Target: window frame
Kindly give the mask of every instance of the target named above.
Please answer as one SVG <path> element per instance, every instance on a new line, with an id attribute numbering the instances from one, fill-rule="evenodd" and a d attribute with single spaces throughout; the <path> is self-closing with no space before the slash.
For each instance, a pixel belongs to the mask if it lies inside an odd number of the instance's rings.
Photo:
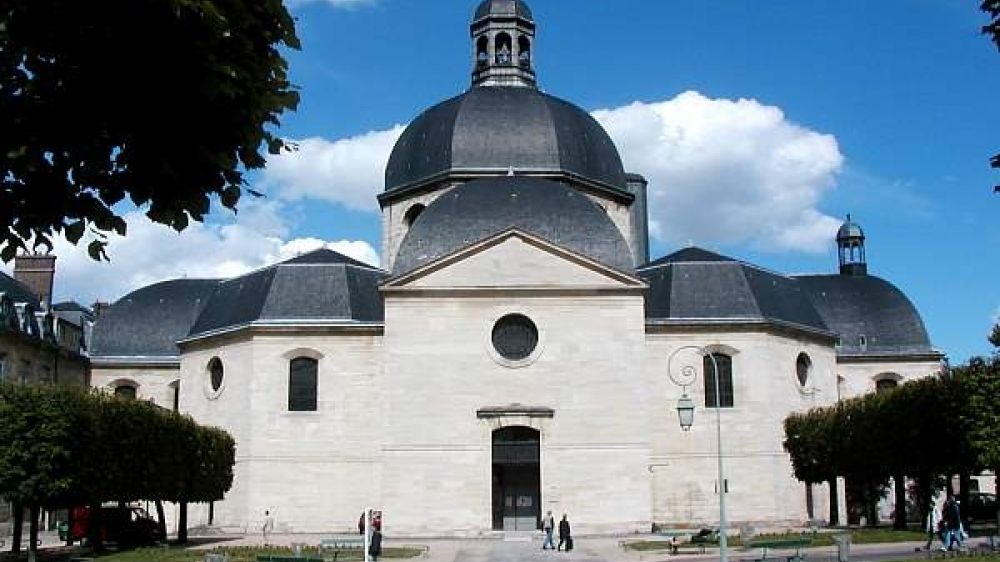
<path id="1" fill-rule="evenodd" d="M 292 412 L 313 412 L 318 411 L 319 360 L 314 357 L 300 355 L 289 359 L 288 364 L 287 411 Z M 302 365 L 311 367 L 310 371 L 302 371 L 296 372 L 296 365 Z M 303 400 L 303 393 L 306 394 Z"/>
<path id="2" fill-rule="evenodd" d="M 731 409 L 735 407 L 735 394 L 732 359 L 732 355 L 714 351 L 703 356 L 703 377 L 704 381 L 703 388 L 705 395 L 704 403 L 706 408 L 716 409 L 718 407 Z M 720 384 L 719 395 L 720 406 L 716 406 L 715 385 L 715 378 L 713 370 L 713 356 L 718 367 L 718 379 Z"/>

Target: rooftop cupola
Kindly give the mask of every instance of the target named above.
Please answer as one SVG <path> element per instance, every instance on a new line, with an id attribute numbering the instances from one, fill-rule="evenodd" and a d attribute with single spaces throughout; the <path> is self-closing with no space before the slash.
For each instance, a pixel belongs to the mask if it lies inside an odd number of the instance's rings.
<path id="1" fill-rule="evenodd" d="M 473 86 L 507 86 L 536 87 L 533 57 L 534 53 L 535 25 L 530 8 L 522 0 L 484 0 L 476 10 L 470 29 L 473 44 L 474 64 L 472 75 Z"/>
<path id="2" fill-rule="evenodd" d="M 859 224 L 852 221 L 850 213 L 848 214 L 845 221 L 838 231 L 836 239 L 839 257 L 841 275 L 863 276 L 867 274 L 867 269 L 864 244 L 865 236 Z"/>

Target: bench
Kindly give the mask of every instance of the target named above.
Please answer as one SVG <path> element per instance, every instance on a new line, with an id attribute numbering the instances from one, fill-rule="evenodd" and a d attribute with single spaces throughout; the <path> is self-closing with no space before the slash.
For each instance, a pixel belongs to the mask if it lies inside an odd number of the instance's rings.
<path id="1" fill-rule="evenodd" d="M 327 538 L 321 540 L 319 546 L 319 552 L 321 559 L 323 554 L 324 550 L 333 550 L 333 560 L 337 560 L 338 555 L 341 550 L 354 549 L 363 549 L 364 545 L 364 536 L 360 535 L 345 535 Z"/>
<path id="2" fill-rule="evenodd" d="M 768 560 L 772 560 L 775 558 L 768 558 L 768 549 L 794 549 L 796 554 L 785 557 L 788 562 L 803 562 L 805 558 L 801 551 L 803 547 L 809 546 L 812 542 L 812 536 L 804 536 L 796 538 L 778 538 L 770 539 L 766 538 L 752 539 L 744 546 L 747 548 L 761 548 L 761 557 L 754 559 L 754 562 L 764 562 Z"/>

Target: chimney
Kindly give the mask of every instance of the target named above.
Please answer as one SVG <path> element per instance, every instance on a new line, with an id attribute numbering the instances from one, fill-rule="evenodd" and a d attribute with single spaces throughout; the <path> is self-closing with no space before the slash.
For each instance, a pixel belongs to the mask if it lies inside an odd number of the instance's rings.
<path id="1" fill-rule="evenodd" d="M 15 279 L 30 289 L 39 299 L 43 307 L 47 310 L 51 308 L 52 295 L 56 256 L 50 255 L 34 255 L 15 255 L 14 272 Z"/>

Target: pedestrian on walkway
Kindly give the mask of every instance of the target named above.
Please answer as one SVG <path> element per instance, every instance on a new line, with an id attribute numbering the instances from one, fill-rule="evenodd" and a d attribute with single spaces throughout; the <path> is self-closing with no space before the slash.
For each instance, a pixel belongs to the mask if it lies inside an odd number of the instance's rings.
<path id="1" fill-rule="evenodd" d="M 269 510 L 265 510 L 265 514 L 264 521 L 262 527 L 262 531 L 264 546 L 270 546 L 270 537 L 273 531 L 275 523 L 273 518 L 270 513 Z"/>
<path id="2" fill-rule="evenodd" d="M 945 550 L 957 550 L 962 548 L 964 530 L 962 526 L 960 509 L 957 501 L 950 493 L 942 509 L 942 518 L 945 524 L 945 530 L 943 540 Z"/>
<path id="3" fill-rule="evenodd" d="M 930 550 L 935 537 L 939 535 L 939 529 L 941 518 L 939 511 L 936 508 L 932 498 L 925 520 L 925 529 L 927 533 L 927 541 L 925 546 L 925 550 Z"/>
<path id="4" fill-rule="evenodd" d="M 573 549 L 573 540 L 571 536 L 571 532 L 570 523 L 568 522 L 567 515 L 564 513 L 559 523 L 558 531 L 559 533 L 559 541 L 557 551 L 563 549 L 564 543 L 567 553 Z"/>
<path id="5" fill-rule="evenodd" d="M 545 534 L 545 537 L 543 543 L 543 551 L 550 548 L 554 549 L 556 548 L 553 535 L 555 524 L 555 522 L 551 511 L 548 511 L 546 515 L 543 519 L 542 527 Z"/>
<path id="6" fill-rule="evenodd" d="M 369 554 L 373 562 L 377 562 L 378 558 L 381 554 L 382 548 L 381 549 L 382 535 L 380 530 L 373 525 L 373 528 L 370 540 L 369 550 Z"/>

